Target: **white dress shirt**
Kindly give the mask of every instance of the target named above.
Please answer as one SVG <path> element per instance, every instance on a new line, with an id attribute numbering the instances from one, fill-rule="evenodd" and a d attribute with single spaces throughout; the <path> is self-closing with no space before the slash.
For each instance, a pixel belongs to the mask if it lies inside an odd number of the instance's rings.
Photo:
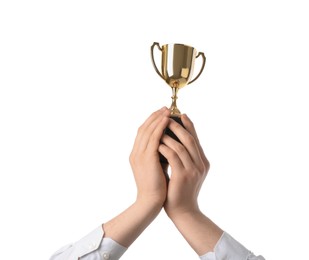
<path id="1" fill-rule="evenodd" d="M 112 260 L 117 260 L 124 254 L 127 249 L 116 242 L 109 238 L 103 238 L 104 232 L 101 225 L 85 237 L 75 243 L 66 246 L 60 249 L 51 256 L 50 260 L 103 260 L 107 259 Z M 202 260 L 266 260 L 261 256 L 256 256 L 233 238 L 228 233 L 224 232 L 214 248 L 214 252 L 209 252 L 199 258 Z"/>

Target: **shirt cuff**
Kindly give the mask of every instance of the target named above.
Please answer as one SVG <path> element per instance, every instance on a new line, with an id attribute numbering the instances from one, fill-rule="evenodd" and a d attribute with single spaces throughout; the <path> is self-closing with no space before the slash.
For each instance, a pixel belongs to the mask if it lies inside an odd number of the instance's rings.
<path id="1" fill-rule="evenodd" d="M 225 259 L 236 260 L 266 260 L 261 256 L 256 256 L 237 241 L 231 236 L 228 233 L 224 232 L 218 241 L 214 249 L 214 252 L 209 252 L 202 256 L 200 256 L 200 260 L 221 260 Z"/>
<path id="2" fill-rule="evenodd" d="M 78 254 L 81 260 L 100 259 L 118 260 L 124 253 L 127 249 L 111 239 L 112 238 L 103 238 L 104 232 L 101 225 L 88 235 L 75 244 L 76 249 L 80 252 Z"/>
<path id="3" fill-rule="evenodd" d="M 101 259 L 117 260 L 124 254 L 127 249 L 116 242 L 109 238 L 103 238 L 104 232 L 101 225 L 94 230 L 90 233 L 75 243 L 62 248 L 56 252 L 54 254 L 49 260 L 78 260 L 76 259 L 85 260 L 103 260 Z"/>
<path id="4" fill-rule="evenodd" d="M 127 248 L 119 244 L 115 241 L 110 238 L 103 238 L 101 245 L 98 251 L 99 251 L 102 257 L 102 259 L 107 259 L 114 260 L 118 259 L 124 254 L 127 249 Z"/>

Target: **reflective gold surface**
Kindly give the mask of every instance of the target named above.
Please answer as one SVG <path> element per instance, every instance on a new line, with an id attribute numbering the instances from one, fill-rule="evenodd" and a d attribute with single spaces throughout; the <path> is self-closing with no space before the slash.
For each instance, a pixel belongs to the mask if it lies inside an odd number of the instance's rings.
<path id="1" fill-rule="evenodd" d="M 178 108 L 176 103 L 178 90 L 183 87 L 195 81 L 201 74 L 204 68 L 206 61 L 205 55 L 201 52 L 197 53 L 196 49 L 190 46 L 182 44 L 167 44 L 160 47 L 159 43 L 154 42 L 151 48 L 151 56 L 152 60 L 155 70 L 160 77 L 172 88 L 172 104 L 170 108 L 171 112 L 171 116 L 180 116 L 181 114 Z M 201 68 L 199 72 L 195 78 L 191 80 L 194 70 L 195 59 L 199 57 L 200 55 L 203 59 Z M 155 62 L 154 55 L 154 49 L 156 45 L 161 52 L 161 70 L 160 72 Z"/>

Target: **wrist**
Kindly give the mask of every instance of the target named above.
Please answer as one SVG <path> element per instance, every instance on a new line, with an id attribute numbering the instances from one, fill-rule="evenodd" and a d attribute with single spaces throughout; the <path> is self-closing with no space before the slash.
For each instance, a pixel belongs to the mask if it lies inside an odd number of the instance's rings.
<path id="1" fill-rule="evenodd" d="M 172 210 L 166 211 L 166 212 L 168 216 L 174 223 L 179 222 L 187 221 L 189 219 L 199 218 L 205 215 L 197 208 L 198 209 L 186 209 Z"/>
<path id="2" fill-rule="evenodd" d="M 199 208 L 198 204 L 194 201 L 189 201 L 185 203 L 174 203 L 172 204 L 167 201 L 164 206 L 165 211 L 169 218 L 173 220 L 173 219 L 187 217 L 191 215 L 195 215 L 202 214 L 202 213 Z"/>
<path id="3" fill-rule="evenodd" d="M 193 211 L 188 211 L 180 213 L 175 214 L 170 217 L 172 221 L 176 227 L 180 232 L 195 251 L 199 255 L 203 255 L 209 251 L 213 251 L 216 244 L 223 232 L 220 228 L 205 215 L 199 210 L 191 210 Z"/>
<path id="4" fill-rule="evenodd" d="M 132 205 L 120 214 L 114 218 L 104 224 L 105 237 L 109 237 L 120 244 L 128 248 L 134 241 L 144 230 L 155 218 L 159 213 L 162 208 L 162 204 L 160 204 L 154 201 L 141 198 L 135 201 Z"/>
<path id="5" fill-rule="evenodd" d="M 137 196 L 135 203 L 136 207 L 143 209 L 141 210 L 150 211 L 155 211 L 153 212 L 160 211 L 162 208 L 164 203 L 163 199 L 157 197 L 153 197 Z"/>

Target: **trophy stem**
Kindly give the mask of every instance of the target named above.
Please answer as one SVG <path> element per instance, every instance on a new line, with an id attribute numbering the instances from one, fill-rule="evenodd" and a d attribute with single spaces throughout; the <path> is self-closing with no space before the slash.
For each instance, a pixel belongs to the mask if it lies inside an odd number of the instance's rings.
<path id="1" fill-rule="evenodd" d="M 179 89 L 178 87 L 172 87 L 172 92 L 173 94 L 171 98 L 172 98 L 172 103 L 170 109 L 172 118 L 173 117 L 179 117 L 181 116 L 181 112 L 180 111 L 177 107 L 176 101 L 178 97 L 177 98 L 177 94 Z"/>

